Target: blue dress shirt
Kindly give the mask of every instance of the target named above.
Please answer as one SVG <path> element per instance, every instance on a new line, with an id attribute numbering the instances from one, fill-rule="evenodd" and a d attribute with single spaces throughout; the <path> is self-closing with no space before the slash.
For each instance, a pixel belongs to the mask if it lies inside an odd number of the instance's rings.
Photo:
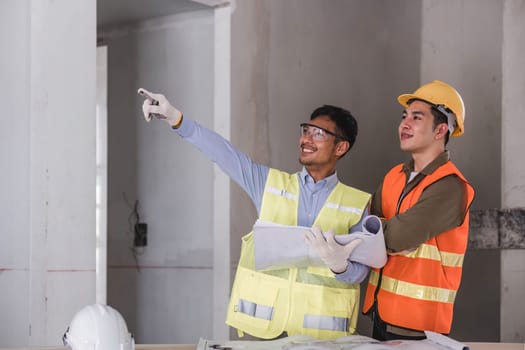
<path id="1" fill-rule="evenodd" d="M 182 124 L 176 131 L 182 138 L 196 147 L 205 155 L 215 163 L 233 180 L 245 190 L 256 207 L 259 214 L 265 186 L 270 167 L 255 162 L 249 157 L 235 147 L 227 140 L 218 134 L 202 126 L 192 119 L 185 116 Z M 298 226 L 311 227 L 329 195 L 338 183 L 337 173 L 335 173 L 317 182 L 316 183 L 308 173 L 304 166 L 298 174 L 299 178 L 300 194 L 298 209 Z M 338 280 L 349 283 L 358 283 L 365 279 L 368 272 L 368 267 L 359 263 L 350 261 L 347 270 L 340 274 L 335 274 Z M 350 230 L 352 231 L 361 230 L 361 221 Z M 367 209 L 360 220 L 368 214 Z"/>

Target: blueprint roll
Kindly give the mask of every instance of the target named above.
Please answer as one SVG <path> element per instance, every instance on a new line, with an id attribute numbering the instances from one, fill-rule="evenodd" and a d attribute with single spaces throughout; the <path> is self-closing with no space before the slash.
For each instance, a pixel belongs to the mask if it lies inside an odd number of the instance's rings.
<path id="1" fill-rule="evenodd" d="M 308 227 L 279 225 L 258 220 L 253 228 L 254 260 L 256 270 L 267 270 L 297 267 L 302 268 L 310 266 L 326 266 L 316 251 L 311 250 L 304 241 L 305 232 L 312 229 Z M 371 267 L 380 268 L 387 262 L 387 256 L 381 220 L 377 216 L 369 215 L 363 219 L 360 231 L 335 236 L 335 240 L 341 245 L 345 245 L 356 239 L 361 239 L 362 243 L 357 246 L 348 259 L 349 261 L 358 262 Z"/>
<path id="2" fill-rule="evenodd" d="M 368 215 L 363 219 L 361 232 L 354 232 L 348 235 L 336 236 L 336 240 L 341 244 L 347 244 L 352 240 L 359 238 L 362 242 L 352 253 L 349 258 L 350 261 L 358 262 L 374 268 L 381 268 L 386 264 L 387 258 L 386 248 L 382 226 L 380 218 L 374 215 Z"/>
<path id="3" fill-rule="evenodd" d="M 365 218 L 362 225 L 363 231 L 364 232 L 372 234 L 376 234 L 380 232 L 382 230 L 382 226 L 380 218 L 374 215 L 370 215 L 366 217 Z"/>

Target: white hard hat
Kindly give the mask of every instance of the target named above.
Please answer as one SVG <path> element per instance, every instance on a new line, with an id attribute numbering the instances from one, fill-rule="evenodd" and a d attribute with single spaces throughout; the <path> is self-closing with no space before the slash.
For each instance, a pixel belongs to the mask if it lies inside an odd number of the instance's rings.
<path id="1" fill-rule="evenodd" d="M 108 305 L 98 304 L 95 304 L 86 306 L 76 313 L 63 337 L 64 345 L 73 350 L 134 350 L 135 346 L 133 336 L 129 333 L 125 322 L 121 314 L 116 310 Z"/>

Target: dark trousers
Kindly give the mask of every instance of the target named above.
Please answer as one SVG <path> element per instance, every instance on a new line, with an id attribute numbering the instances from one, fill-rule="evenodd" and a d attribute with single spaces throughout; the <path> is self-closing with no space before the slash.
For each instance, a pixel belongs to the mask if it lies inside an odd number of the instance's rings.
<path id="1" fill-rule="evenodd" d="M 387 324 L 381 319 L 376 311 L 374 307 L 370 313 L 373 321 L 373 332 L 372 337 L 377 340 L 381 341 L 394 340 L 419 340 L 426 339 L 426 336 L 422 335 L 423 336 L 411 336 L 398 334 L 387 331 Z"/>

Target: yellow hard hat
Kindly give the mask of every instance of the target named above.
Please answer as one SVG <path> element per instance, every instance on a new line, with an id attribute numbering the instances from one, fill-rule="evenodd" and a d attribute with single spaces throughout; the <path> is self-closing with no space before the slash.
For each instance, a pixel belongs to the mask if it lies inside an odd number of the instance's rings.
<path id="1" fill-rule="evenodd" d="M 443 109 L 438 108 L 442 106 L 452 111 L 455 115 L 455 126 L 451 135 L 454 137 L 461 136 L 464 132 L 464 127 L 465 109 L 463 101 L 456 89 L 446 83 L 438 80 L 433 81 L 421 86 L 413 94 L 403 94 L 398 97 L 398 101 L 402 106 L 407 107 L 410 100 L 415 99 L 422 100 L 435 106 L 449 118 L 449 114 Z M 449 128 L 451 123 L 449 119 Z"/>

